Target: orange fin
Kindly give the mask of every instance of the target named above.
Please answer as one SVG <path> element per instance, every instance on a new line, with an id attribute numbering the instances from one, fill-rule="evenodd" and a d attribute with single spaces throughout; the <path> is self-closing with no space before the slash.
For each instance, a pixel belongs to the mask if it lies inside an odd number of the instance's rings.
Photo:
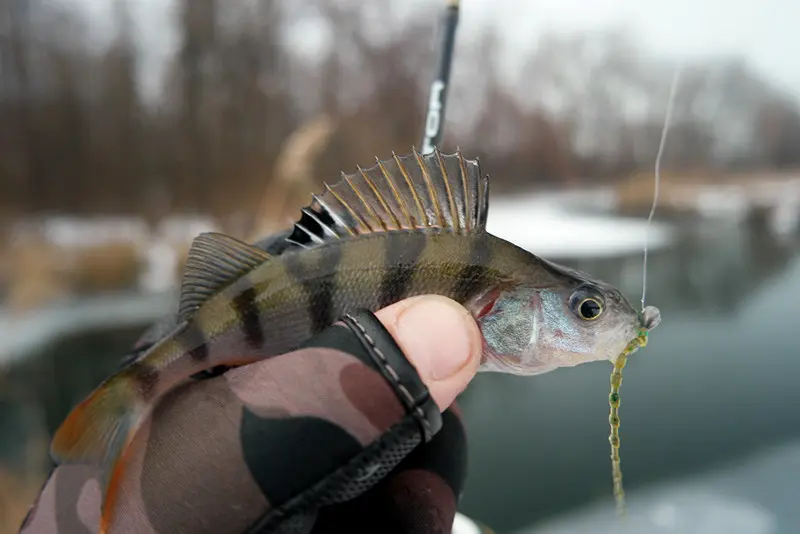
<path id="1" fill-rule="evenodd" d="M 132 440 L 148 413 L 148 405 L 135 397 L 136 393 L 124 382 L 129 379 L 124 372 L 113 376 L 105 382 L 71 412 L 56 432 L 51 444 L 51 456 L 59 463 L 91 463 L 100 467 L 103 473 L 103 499 L 100 532 L 107 533 L 111 514 L 117 501 L 117 496 L 126 464 L 125 458 Z"/>
<path id="2" fill-rule="evenodd" d="M 146 405 L 137 401 L 135 394 L 123 381 L 127 378 L 119 373 L 106 381 L 72 411 L 56 432 L 52 441 L 50 451 L 53 459 L 60 463 L 92 463 L 106 470 L 116 464 L 117 460 L 128 444 L 136 429 L 145 416 Z"/>
<path id="3" fill-rule="evenodd" d="M 103 477 L 104 483 L 104 489 L 100 521 L 99 534 L 108 534 L 111 532 L 116 511 L 120 496 L 120 492 L 123 488 L 123 482 L 128 463 L 130 449 L 127 449 L 120 457 L 109 474 Z"/>

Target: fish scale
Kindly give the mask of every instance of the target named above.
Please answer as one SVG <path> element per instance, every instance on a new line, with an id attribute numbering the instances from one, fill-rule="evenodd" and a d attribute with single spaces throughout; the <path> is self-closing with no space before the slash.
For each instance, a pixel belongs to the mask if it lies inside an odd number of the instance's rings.
<path id="1" fill-rule="evenodd" d="M 93 462 L 104 468 L 101 533 L 117 530 L 115 511 L 124 495 L 119 495 L 131 439 L 161 397 L 200 372 L 222 366 L 244 365 L 290 351 L 346 314 L 362 307 L 374 311 L 414 295 L 438 294 L 461 303 L 475 319 L 483 337 L 483 350 L 479 370 L 534 375 L 591 361 L 614 360 L 644 326 L 642 318 L 616 288 L 577 271 L 550 262 L 486 232 L 489 184 L 477 161 L 465 159 L 461 153 L 445 155 L 438 151 L 424 156 L 416 152 L 402 157 L 394 155 L 328 186 L 304 208 L 287 241 L 292 246 L 277 257 L 226 235 L 205 233 L 194 239 L 186 264 L 179 306 L 179 326 L 176 331 L 105 381 L 70 413 L 53 438 L 51 453 L 58 462 Z"/>

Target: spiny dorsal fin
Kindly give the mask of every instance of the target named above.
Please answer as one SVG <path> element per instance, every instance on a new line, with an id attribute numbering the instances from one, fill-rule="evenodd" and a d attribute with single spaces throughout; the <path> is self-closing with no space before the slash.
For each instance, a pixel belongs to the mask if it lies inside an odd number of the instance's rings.
<path id="1" fill-rule="evenodd" d="M 226 235 L 212 232 L 201 234 L 194 239 L 190 248 L 184 271 L 179 308 L 179 320 L 187 320 L 204 301 L 230 283 L 270 258 L 269 253 Z"/>
<path id="2" fill-rule="evenodd" d="M 293 233 L 287 238 L 289 242 L 304 247 L 312 247 L 320 243 L 346 236 L 407 229 L 441 228 L 457 233 L 470 233 L 484 230 L 488 208 L 489 177 L 482 177 L 479 161 L 466 159 L 459 150 L 454 154 L 443 154 L 437 149 L 424 156 L 413 149 L 411 154 L 381 160 L 376 158 L 376 165 L 349 175 L 343 173 L 341 181 L 333 185 L 325 184 L 325 193 L 314 196 L 311 205 L 301 210 L 301 217 L 295 224 Z"/>

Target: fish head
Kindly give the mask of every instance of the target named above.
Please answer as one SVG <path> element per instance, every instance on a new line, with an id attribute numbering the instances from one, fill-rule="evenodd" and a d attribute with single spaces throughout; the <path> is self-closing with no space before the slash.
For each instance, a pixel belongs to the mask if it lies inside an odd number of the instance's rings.
<path id="1" fill-rule="evenodd" d="M 548 372 L 560 367 L 569 367 L 589 362 L 606 360 L 614 363 L 624 350 L 628 355 L 647 343 L 647 333 L 658 325 L 661 313 L 651 305 L 639 313 L 617 288 L 578 272 L 555 266 L 560 270 L 557 283 L 541 284 L 520 284 L 488 292 L 482 296 L 479 312 L 475 315 L 484 339 L 482 370 L 497 371 L 519 375 L 533 375 Z"/>

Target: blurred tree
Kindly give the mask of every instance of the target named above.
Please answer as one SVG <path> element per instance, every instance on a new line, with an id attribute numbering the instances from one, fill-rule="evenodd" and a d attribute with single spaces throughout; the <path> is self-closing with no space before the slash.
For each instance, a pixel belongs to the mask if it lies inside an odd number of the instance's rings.
<path id="1" fill-rule="evenodd" d="M 214 61 L 215 41 L 217 33 L 217 0 L 181 0 L 179 4 L 180 14 L 180 30 L 181 42 L 178 53 L 178 58 L 181 98 L 180 103 L 178 139 L 181 141 L 174 156 L 178 158 L 179 180 L 175 188 L 180 208 L 192 210 L 204 208 L 203 201 L 208 193 L 212 175 L 211 156 L 206 124 L 204 120 L 204 107 L 207 88 L 207 79 L 213 75 L 213 69 L 217 66 Z"/>
<path id="2" fill-rule="evenodd" d="M 780 168 L 794 167 L 800 165 L 800 114 L 796 106 L 784 100 L 763 103 L 758 113 L 755 137 L 758 141 L 762 151 L 762 163 Z"/>
<path id="3" fill-rule="evenodd" d="M 254 212 L 266 190 L 280 186 L 273 176 L 287 139 L 302 126 L 325 116 L 335 125 L 324 150 L 303 164 L 305 185 L 335 179 L 341 172 L 418 144 L 425 111 L 425 100 L 435 64 L 437 5 L 409 10 L 395 1 L 311 0 L 307 2 L 180 0 L 175 5 L 177 46 L 168 56 L 160 94 L 146 100 L 140 88 L 147 44 L 138 39 L 132 3 L 114 2 L 114 33 L 108 41 L 99 40 L 74 5 L 36 0 L 5 0 L 0 6 L 0 218 L 15 213 L 138 213 L 154 222 L 170 212 L 201 212 L 223 217 Z M 498 30 L 488 26 L 477 35 L 459 33 L 443 150 L 460 148 L 492 169 L 493 190 L 617 179 L 642 168 L 651 169 L 658 145 L 674 63 L 645 54 L 631 33 L 619 28 L 575 34 L 543 34 L 532 44 L 517 74 L 509 79 L 498 66 L 504 53 Z M 796 166 L 800 157 L 800 111 L 796 101 L 770 85 L 747 64 L 735 58 L 715 58 L 684 66 L 665 166 L 674 169 L 730 169 Z"/>
<path id="4" fill-rule="evenodd" d="M 17 211 L 21 206 L 28 203 L 28 193 L 31 176 L 39 173 L 35 156 L 35 134 L 33 127 L 29 101 L 25 97 L 29 92 L 29 81 L 28 64 L 31 45 L 32 12 L 36 9 L 35 0 L 15 0 L 0 2 L 0 151 L 5 156 L 0 159 L 0 212 L 8 210 Z"/>
<path id="5" fill-rule="evenodd" d="M 145 172 L 146 158 L 142 144 L 142 118 L 144 114 L 139 95 L 137 79 L 137 53 L 132 36 L 130 16 L 125 3 L 116 2 L 113 7 L 117 30 L 115 37 L 99 61 L 98 94 L 96 105 L 98 109 L 92 130 L 92 169 L 95 209 L 99 211 L 122 212 L 130 210 L 132 204 L 137 207 L 145 197 L 144 193 L 150 185 Z M 74 180 L 79 195 L 85 195 L 85 189 L 79 186 L 86 179 L 79 175 Z M 102 110 L 113 110 L 113 113 L 102 113 Z"/>

